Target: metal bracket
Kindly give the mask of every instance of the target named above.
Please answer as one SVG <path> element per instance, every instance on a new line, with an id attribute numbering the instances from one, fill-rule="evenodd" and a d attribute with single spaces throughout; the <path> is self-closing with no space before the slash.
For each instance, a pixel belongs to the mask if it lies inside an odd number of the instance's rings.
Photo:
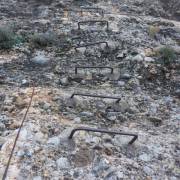
<path id="1" fill-rule="evenodd" d="M 75 74 L 79 73 L 78 72 L 78 69 L 92 69 L 96 68 L 103 69 L 110 69 L 111 70 L 111 74 L 113 74 L 113 68 L 112 67 L 102 66 L 76 66 L 75 69 Z"/>
<path id="2" fill-rule="evenodd" d="M 101 44 L 106 44 L 106 47 L 109 47 L 107 42 L 105 41 L 100 42 L 90 43 L 82 45 L 74 46 L 75 50 L 77 50 L 79 48 L 83 47 L 87 47 L 96 45 Z"/>
<path id="3" fill-rule="evenodd" d="M 81 13 L 82 13 L 86 10 L 95 10 L 97 14 L 98 13 L 100 13 L 104 18 L 104 10 L 100 8 L 92 7 L 81 7 Z"/>
<path id="4" fill-rule="evenodd" d="M 120 97 L 106 96 L 102 95 L 98 95 L 83 93 L 73 93 L 70 98 L 73 98 L 75 96 L 81 96 L 92 97 L 105 98 L 112 99 L 116 99 L 117 100 L 116 103 L 120 103 L 118 102 L 122 99 Z"/>
<path id="5" fill-rule="evenodd" d="M 109 22 L 105 20 L 90 20 L 86 21 L 82 21 L 78 22 L 78 30 L 80 30 L 80 26 L 81 24 L 92 23 L 98 23 L 96 22 L 105 23 L 107 26 L 107 30 L 109 30 Z"/>
<path id="6" fill-rule="evenodd" d="M 85 127 L 78 127 L 80 128 L 76 128 L 71 131 L 71 133 L 68 138 L 71 139 L 72 139 L 75 132 L 78 131 L 86 131 L 90 132 L 89 131 L 93 132 L 97 132 L 111 134 L 122 135 L 129 136 L 133 136 L 133 139 L 127 144 L 133 144 L 136 140 L 138 137 L 138 135 L 137 134 L 129 133 L 121 132 L 113 131 L 102 129 L 89 128 Z"/>

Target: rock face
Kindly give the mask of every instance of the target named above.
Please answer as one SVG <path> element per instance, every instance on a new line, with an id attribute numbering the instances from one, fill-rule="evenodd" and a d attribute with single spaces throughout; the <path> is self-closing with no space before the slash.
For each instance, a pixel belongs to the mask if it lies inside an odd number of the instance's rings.
<path id="1" fill-rule="evenodd" d="M 31 179 L 35 180 L 54 179 L 82 179 L 115 180 L 119 179 L 172 180 L 179 179 L 179 123 L 180 87 L 179 82 L 180 52 L 180 31 L 179 14 L 179 0 L 105 0 L 90 0 L 86 1 L 74 0 L 0 0 L 0 44 L 5 41 L 9 43 L 9 36 L 13 37 L 14 46 L 10 49 L 0 49 L 0 179 L 2 178 L 8 158 L 30 100 L 33 84 L 35 88 L 33 101 L 23 125 L 15 148 L 6 179 Z M 70 135 L 73 129 L 79 127 L 88 127 L 137 134 L 138 138 L 133 144 L 129 144 L 133 136 L 92 132 L 80 130 L 75 132 L 72 139 Z M 8 26 L 13 33 L 6 36 L 1 29 Z M 96 20 L 101 22 L 92 22 Z"/>

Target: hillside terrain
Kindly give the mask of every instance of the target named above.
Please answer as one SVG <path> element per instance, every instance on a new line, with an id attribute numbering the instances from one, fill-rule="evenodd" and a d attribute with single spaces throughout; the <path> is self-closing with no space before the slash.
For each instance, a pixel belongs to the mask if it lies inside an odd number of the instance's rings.
<path id="1" fill-rule="evenodd" d="M 180 40 L 180 0 L 174 0 L 0 0 L 0 179 L 3 178 L 18 130 L 21 130 L 7 172 L 6 179 L 29 180 L 129 180 L 180 180 Z M 23 126 L 21 123 L 28 107 L 32 96 L 32 102 Z M 116 133 L 92 132 L 96 130 L 116 131 Z M 139 136 L 132 144 L 132 136 Z M 73 129 L 77 130 L 72 137 L 70 135 Z M 117 133 L 126 133 L 121 136 Z M 92 127 L 91 131 L 86 131 Z"/>

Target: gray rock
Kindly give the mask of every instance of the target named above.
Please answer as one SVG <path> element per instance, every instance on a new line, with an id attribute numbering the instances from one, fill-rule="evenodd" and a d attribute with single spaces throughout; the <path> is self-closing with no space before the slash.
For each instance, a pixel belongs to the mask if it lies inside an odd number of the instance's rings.
<path id="1" fill-rule="evenodd" d="M 57 167 L 60 171 L 62 169 L 66 169 L 70 168 L 70 164 L 67 158 L 62 157 L 60 158 L 56 161 Z"/>
<path id="2" fill-rule="evenodd" d="M 124 177 L 124 173 L 120 171 L 116 172 L 117 177 L 121 179 L 122 178 Z"/>
<path id="3" fill-rule="evenodd" d="M 80 115 L 80 116 L 87 117 L 93 117 L 95 115 L 93 113 L 86 111 L 88 112 L 83 111 L 85 112 L 81 112 Z"/>
<path id="4" fill-rule="evenodd" d="M 140 54 L 137 55 L 132 58 L 132 61 L 135 61 L 139 62 L 143 61 L 144 57 L 143 59 L 143 56 Z"/>
<path id="5" fill-rule="evenodd" d="M 45 102 L 44 101 L 43 109 L 46 110 L 50 109 L 51 105 L 49 103 Z"/>
<path id="6" fill-rule="evenodd" d="M 144 61 L 149 62 L 154 62 L 156 61 L 152 58 L 150 57 L 146 57 L 145 56 Z"/>
<path id="7" fill-rule="evenodd" d="M 127 144 L 131 141 L 132 137 L 126 136 L 121 136 L 121 137 L 117 135 L 112 139 L 113 144 L 116 146 L 121 147 L 119 146 L 124 146 L 129 145 Z"/>
<path id="8" fill-rule="evenodd" d="M 60 138 L 56 136 L 56 137 L 49 138 L 49 140 L 47 142 L 48 145 L 58 147 L 60 143 Z"/>
<path id="9" fill-rule="evenodd" d="M 0 131 L 4 131 L 6 127 L 3 123 L 0 122 Z"/>
<path id="10" fill-rule="evenodd" d="M 79 123 L 81 122 L 81 118 L 80 117 L 76 117 L 75 119 L 74 117 L 74 122 Z"/>
<path id="11" fill-rule="evenodd" d="M 119 104 L 119 111 L 123 113 L 124 113 L 129 109 L 129 105 L 125 100 L 121 100 Z"/>
<path id="12" fill-rule="evenodd" d="M 104 103 L 101 101 L 97 101 L 96 104 L 96 108 L 99 110 L 101 110 L 105 109 L 106 106 L 105 103 Z"/>
<path id="13" fill-rule="evenodd" d="M 161 119 L 157 117 L 149 117 L 149 121 L 150 121 L 156 126 L 158 126 L 162 124 L 162 119 Z"/>
<path id="14" fill-rule="evenodd" d="M 124 73 L 123 76 L 122 74 L 120 78 L 124 79 L 128 79 L 127 80 L 131 78 L 131 75 L 127 73 Z"/>
<path id="15" fill-rule="evenodd" d="M 42 177 L 40 176 L 37 176 L 33 177 L 33 180 L 42 180 Z"/>
<path id="16" fill-rule="evenodd" d="M 124 86 L 125 84 L 125 82 L 123 81 L 118 81 L 118 86 Z"/>
<path id="17" fill-rule="evenodd" d="M 44 66 L 49 64 L 50 60 L 49 58 L 45 56 L 44 51 L 38 51 L 35 56 L 35 57 L 30 60 L 35 64 L 40 66 Z"/>
<path id="18" fill-rule="evenodd" d="M 63 77 L 65 78 L 60 79 L 60 84 L 63 85 L 67 86 L 69 83 L 69 81 L 67 77 Z"/>
<path id="19" fill-rule="evenodd" d="M 101 138 L 93 136 L 86 136 L 85 142 L 88 143 L 99 144 L 99 143 L 101 140 Z"/>
<path id="20" fill-rule="evenodd" d="M 111 121 L 115 121 L 117 118 L 115 113 L 113 113 L 109 112 L 107 115 L 107 119 Z"/>
<path id="21" fill-rule="evenodd" d="M 178 90 L 175 90 L 174 95 L 178 97 L 180 97 L 180 89 L 176 89 Z"/>
<path id="22" fill-rule="evenodd" d="M 153 170 L 149 167 L 148 166 L 144 166 L 143 169 L 145 173 L 149 176 L 152 176 L 154 174 Z"/>
<path id="23" fill-rule="evenodd" d="M 150 154 L 148 154 L 144 153 L 140 155 L 139 158 L 141 160 L 147 162 L 151 161 L 152 158 Z"/>
<path id="24" fill-rule="evenodd" d="M 109 169 L 110 167 L 106 160 L 107 159 L 103 159 L 99 157 L 98 156 L 97 160 L 96 160 L 92 171 L 95 175 L 96 176 L 100 176 L 98 175 L 105 171 Z"/>

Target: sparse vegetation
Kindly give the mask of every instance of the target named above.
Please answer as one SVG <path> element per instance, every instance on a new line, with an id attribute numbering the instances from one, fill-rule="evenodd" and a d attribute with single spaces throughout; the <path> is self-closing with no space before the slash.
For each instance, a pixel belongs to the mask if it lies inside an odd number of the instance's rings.
<path id="1" fill-rule="evenodd" d="M 35 34 L 30 37 L 30 41 L 32 45 L 33 46 L 38 48 L 42 47 L 46 47 L 51 45 L 55 43 L 55 39 L 56 39 L 54 35 L 53 34 L 41 33 L 37 34 L 39 33 Z"/>
<path id="2" fill-rule="evenodd" d="M 153 38 L 154 38 L 156 34 L 160 31 L 160 28 L 157 26 L 150 26 L 148 32 L 150 37 Z"/>
<path id="3" fill-rule="evenodd" d="M 15 34 L 8 28 L 6 27 L 0 27 L 0 49 L 8 49 L 13 47 L 13 46 L 16 42 Z"/>
<path id="4" fill-rule="evenodd" d="M 163 47 L 157 52 L 159 56 L 160 56 L 162 60 L 165 65 L 170 65 L 173 61 L 174 63 L 174 61 L 176 57 L 175 51 L 170 47 L 168 46 L 164 46 L 166 47 Z"/>

